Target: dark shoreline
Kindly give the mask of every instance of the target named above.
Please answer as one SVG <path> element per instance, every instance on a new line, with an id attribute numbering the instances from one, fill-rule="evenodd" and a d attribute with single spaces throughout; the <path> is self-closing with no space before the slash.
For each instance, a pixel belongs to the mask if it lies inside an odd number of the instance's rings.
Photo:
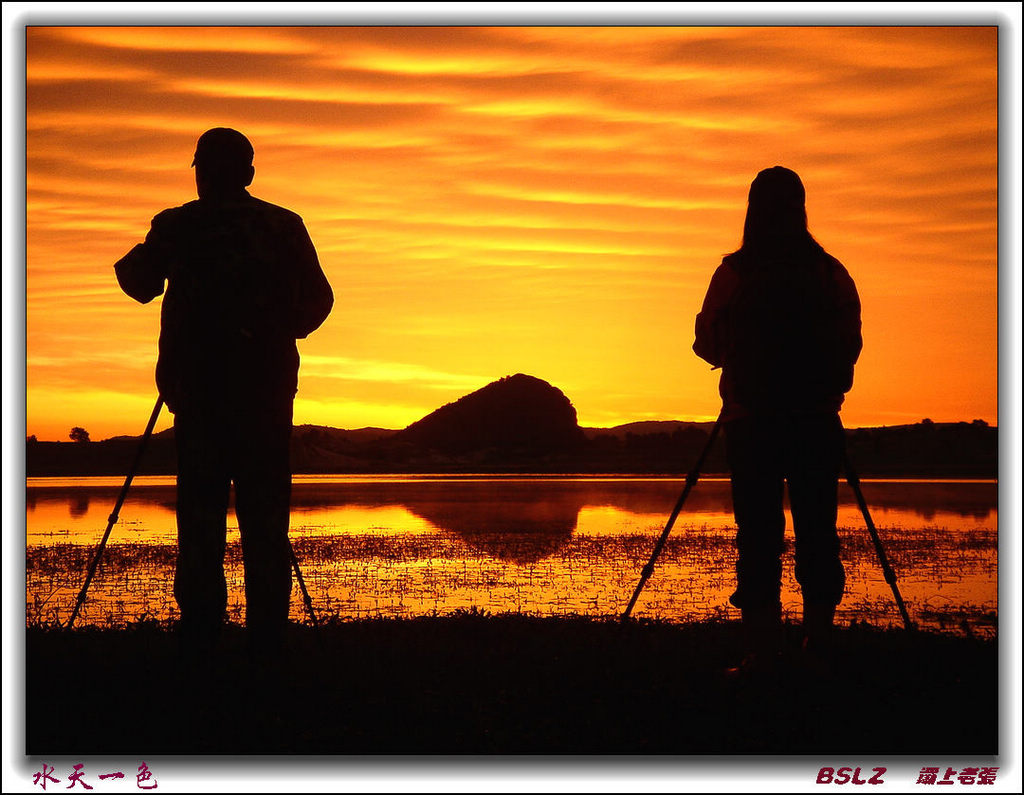
<path id="1" fill-rule="evenodd" d="M 398 441 L 402 432 L 390 431 L 384 437 L 320 426 L 296 426 L 292 436 L 291 463 L 294 474 L 356 474 L 399 475 L 440 474 L 465 475 L 485 472 L 497 476 L 562 473 L 679 476 L 689 471 L 707 443 L 711 424 L 670 422 L 608 429 L 578 429 L 580 437 L 573 445 L 534 449 L 510 444 L 489 447 L 484 444 L 456 450 Z M 925 421 L 916 425 L 846 429 L 849 458 L 862 478 L 997 478 L 999 429 L 978 422 L 940 423 Z M 35 441 L 30 437 L 25 446 L 26 476 L 126 476 L 139 447 L 139 437 L 122 437 L 90 442 Z M 172 429 L 152 436 L 140 464 L 139 474 L 174 475 L 177 468 Z M 721 436 L 710 449 L 703 469 L 706 476 L 727 476 L 729 471 Z"/>
<path id="2" fill-rule="evenodd" d="M 465 613 L 410 619 L 366 619 L 329 622 L 320 629 L 321 650 L 312 627 L 294 624 L 289 641 L 290 653 L 281 670 L 270 671 L 248 661 L 241 629 L 229 625 L 210 676 L 197 682 L 183 673 L 173 632 L 154 621 L 119 629 L 82 628 L 70 632 L 33 626 L 26 631 L 26 752 L 33 756 L 65 754 L 511 754 L 862 754 L 993 755 L 997 753 L 998 683 L 997 641 L 853 625 L 837 630 L 835 663 L 827 676 L 808 667 L 798 651 L 799 626 L 788 625 L 786 664 L 773 677 L 732 681 L 721 673 L 742 651 L 739 623 L 718 621 L 680 625 L 644 620 L 629 622 L 572 617 L 549 618 Z"/>

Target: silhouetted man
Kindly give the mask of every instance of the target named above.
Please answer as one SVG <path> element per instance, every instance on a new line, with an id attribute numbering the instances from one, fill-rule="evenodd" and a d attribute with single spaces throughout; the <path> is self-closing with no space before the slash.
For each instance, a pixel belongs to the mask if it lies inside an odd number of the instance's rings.
<path id="1" fill-rule="evenodd" d="M 291 587 L 291 552 L 288 539 L 290 492 L 289 444 L 299 362 L 296 342 L 319 327 L 331 311 L 334 297 L 300 216 L 253 197 L 246 190 L 254 177 L 252 146 L 243 134 L 229 128 L 214 128 L 198 139 L 193 162 L 198 200 L 158 213 L 145 240 L 114 266 L 119 283 L 126 293 L 143 304 L 164 292 L 156 381 L 160 394 L 173 414 L 178 463 L 177 494 L 178 553 L 174 589 L 181 616 L 181 637 L 186 650 L 202 653 L 212 648 L 225 616 L 227 593 L 223 565 L 229 492 L 233 481 L 245 572 L 246 620 L 251 648 L 256 654 L 278 652 L 287 622 Z"/>
<path id="2" fill-rule="evenodd" d="M 842 264 L 824 251 L 807 230 L 804 187 L 796 173 L 778 166 L 760 172 L 751 185 L 741 249 L 725 257 L 712 279 L 696 325 L 695 353 L 722 371 L 720 389 L 738 537 L 737 588 L 730 601 L 740 609 L 757 659 L 763 660 L 778 640 L 781 618 L 781 556 L 784 551 L 783 483 L 788 484 L 795 537 L 795 573 L 803 594 L 806 646 L 821 649 L 828 641 L 836 606 L 841 600 L 845 583 L 836 528 L 838 482 L 844 441 L 839 412 L 846 392 L 852 387 L 854 366 L 862 346 L 859 299 L 854 283 Z"/>

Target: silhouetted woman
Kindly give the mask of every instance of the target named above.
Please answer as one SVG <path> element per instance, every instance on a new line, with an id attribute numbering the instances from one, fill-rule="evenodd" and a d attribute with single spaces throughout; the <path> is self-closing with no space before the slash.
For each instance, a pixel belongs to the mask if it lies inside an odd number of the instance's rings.
<path id="1" fill-rule="evenodd" d="M 837 490 L 844 440 L 838 412 L 853 381 L 853 369 L 861 349 L 860 304 L 855 285 L 843 265 L 824 251 L 808 231 L 803 183 L 795 172 L 778 166 L 759 172 L 750 188 L 741 249 L 725 257 L 713 276 L 696 324 L 695 353 L 716 367 L 721 367 L 720 392 L 738 535 L 737 588 L 729 600 L 740 609 L 752 649 L 746 663 L 760 663 L 778 647 L 781 622 L 781 558 L 784 548 L 783 484 L 788 484 L 795 538 L 795 573 L 803 594 L 805 645 L 815 650 L 826 647 L 836 606 L 841 601 L 845 582 L 836 529 Z"/>

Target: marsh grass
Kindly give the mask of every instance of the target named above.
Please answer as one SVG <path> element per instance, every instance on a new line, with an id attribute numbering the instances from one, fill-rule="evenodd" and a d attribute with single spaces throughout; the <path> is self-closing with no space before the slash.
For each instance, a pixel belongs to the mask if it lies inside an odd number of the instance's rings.
<path id="1" fill-rule="evenodd" d="M 323 618 L 414 617 L 471 609 L 539 616 L 578 615 L 613 618 L 622 611 L 651 553 L 658 528 L 619 535 L 574 534 L 554 545 L 527 533 L 474 533 L 470 540 L 448 532 L 404 533 L 385 532 L 318 534 L 318 528 L 301 527 L 293 531 L 293 543 L 318 615 Z M 996 532 L 982 529 L 949 531 L 938 526 L 907 530 L 881 527 L 883 543 L 915 622 L 941 631 L 992 637 L 996 627 Z M 637 616 L 685 622 L 730 616 L 727 600 L 733 586 L 734 538 L 730 528 L 684 525 L 673 529 L 637 607 Z M 150 543 L 110 543 L 105 550 L 79 621 L 83 624 L 116 627 L 148 619 L 173 620 L 177 613 L 171 590 L 176 553 L 174 545 Z M 94 549 L 80 544 L 61 542 L 27 548 L 26 620 L 29 626 L 60 626 L 70 613 Z M 883 626 L 896 626 L 899 620 L 867 530 L 841 529 L 848 587 L 837 617 L 842 622 L 868 621 Z M 227 544 L 225 567 L 229 590 L 229 620 L 244 621 L 242 553 L 237 542 Z M 800 617 L 799 586 L 793 581 L 791 558 L 786 560 L 783 600 L 788 617 Z M 297 587 L 293 591 L 292 619 L 306 620 Z"/>

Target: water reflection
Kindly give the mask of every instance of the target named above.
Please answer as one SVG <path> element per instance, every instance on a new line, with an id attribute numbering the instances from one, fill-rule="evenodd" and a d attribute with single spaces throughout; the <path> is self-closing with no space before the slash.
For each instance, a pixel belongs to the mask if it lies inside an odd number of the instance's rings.
<path id="1" fill-rule="evenodd" d="M 443 532 L 453 534 L 475 549 L 485 551 L 497 559 L 524 563 L 537 561 L 558 551 L 572 537 L 582 504 L 576 500 L 552 497 L 539 489 L 514 489 L 497 501 L 492 488 L 480 488 L 483 484 L 471 484 L 447 496 L 406 502 L 405 507 L 412 513 L 423 518 Z"/>
<path id="2" fill-rule="evenodd" d="M 676 501 L 683 481 L 672 479 L 599 478 L 420 478 L 296 477 L 293 493 L 292 532 L 300 534 L 310 529 L 338 532 L 423 532 L 429 529 L 452 534 L 503 559 L 534 560 L 559 548 L 574 534 L 594 535 L 659 532 Z M 868 481 L 862 486 L 877 525 L 884 527 L 934 526 L 956 531 L 995 525 L 998 489 L 995 482 Z M 117 479 L 33 479 L 26 492 L 28 543 L 58 535 L 86 543 L 100 534 L 121 487 Z M 175 537 L 173 478 L 139 478 L 130 492 L 114 533 L 140 541 L 162 542 Z M 679 523 L 727 528 L 733 525 L 730 489 L 726 480 L 703 480 L 693 489 Z M 847 485 L 840 485 L 839 526 L 863 528 L 863 519 Z M 520 542 L 513 552 L 495 536 L 515 536 Z M 233 514 L 228 519 L 232 530 L 237 526 Z"/>
<path id="3" fill-rule="evenodd" d="M 292 537 L 319 607 L 345 615 L 406 616 L 473 606 L 493 611 L 516 610 L 546 614 L 577 613 L 612 616 L 621 611 L 682 488 L 682 480 L 633 478 L 297 477 L 293 492 Z M 996 557 L 997 483 L 867 481 L 863 489 L 915 617 L 941 627 L 950 621 L 991 628 L 997 602 Z M 37 479 L 27 487 L 28 617 L 67 616 L 88 562 L 122 486 L 119 478 Z M 142 615 L 173 616 L 172 576 L 176 535 L 174 478 L 138 478 L 120 512 L 83 623 Z M 692 620 L 725 611 L 733 583 L 734 533 L 728 480 L 703 480 L 695 488 L 661 558 L 637 615 Z M 892 617 L 891 596 L 852 494 L 845 485 L 840 487 L 839 523 L 848 575 L 848 596 L 840 610 L 843 619 Z M 230 513 L 228 570 L 232 612 L 241 615 L 243 601 L 237 523 Z M 800 597 L 787 562 L 785 587 L 786 609 L 798 614 Z M 295 603 L 292 615 L 301 621 L 302 605 Z"/>

